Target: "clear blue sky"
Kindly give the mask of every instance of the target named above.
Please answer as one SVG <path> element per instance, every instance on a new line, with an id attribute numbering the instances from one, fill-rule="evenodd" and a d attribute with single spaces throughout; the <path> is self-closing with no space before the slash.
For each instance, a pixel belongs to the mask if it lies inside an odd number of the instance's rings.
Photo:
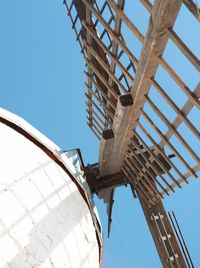
<path id="1" fill-rule="evenodd" d="M 84 91 L 84 62 L 77 42 L 64 6 L 61 1 L 54 1 L 40 0 L 30 1 L 24 0 L 12 1 L 2 0 L 0 6 L 0 106 L 21 116 L 55 142 L 63 149 L 80 148 L 82 152 L 85 163 L 92 163 L 98 161 L 98 141 L 86 125 L 86 119 Z M 107 219 L 104 206 L 99 200 L 97 203 L 104 230 L 105 243 L 103 268 L 129 268 L 133 267 L 154 268 L 161 267 L 156 251 L 138 201 L 133 199 L 129 189 L 125 187 L 117 190 L 114 207 L 113 223 L 111 233 L 111 238 L 107 241 Z M 200 243 L 200 216 L 199 212 L 200 196 L 200 184 L 198 179 L 180 191 L 168 198 L 165 202 L 167 209 L 175 210 L 187 242 L 196 267 L 200 267 L 200 257 L 199 253 Z M 194 52 L 199 53 L 199 43 L 196 34 L 187 22 L 187 13 L 182 25 L 188 33 L 192 32 L 191 37 L 188 41 Z M 193 77 L 193 71 L 185 67 L 183 74 L 190 72 L 190 76 Z M 196 85 L 196 80 L 190 79 L 189 83 L 192 88 Z M 142 18 L 135 16 L 138 20 Z"/>

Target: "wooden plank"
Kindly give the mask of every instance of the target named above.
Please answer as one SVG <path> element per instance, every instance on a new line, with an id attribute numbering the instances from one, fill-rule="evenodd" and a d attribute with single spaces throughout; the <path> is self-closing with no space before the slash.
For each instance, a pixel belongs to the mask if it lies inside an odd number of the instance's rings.
<path id="1" fill-rule="evenodd" d="M 93 186 L 93 190 L 92 192 L 98 193 L 99 191 L 106 190 L 110 188 L 111 189 L 125 185 L 129 184 L 129 183 L 126 178 L 125 179 L 123 175 L 120 171 L 120 173 L 112 174 L 107 176 L 99 177 L 94 180 Z"/>
<path id="2" fill-rule="evenodd" d="M 98 12 L 91 4 L 89 0 L 82 0 L 82 1 L 91 11 L 98 19 L 109 33 L 112 37 L 114 40 L 115 38 L 118 43 L 118 44 L 128 56 L 133 63 L 137 65 L 138 61 L 136 58 L 128 48 L 125 43 L 121 40 L 119 36 L 117 36 L 110 26 L 106 21 Z"/>
<path id="3" fill-rule="evenodd" d="M 167 29 L 168 32 L 172 41 L 173 41 L 182 52 L 193 65 L 199 72 L 200 70 L 200 61 L 192 52 L 181 39 L 174 31 L 172 28 Z"/>
<path id="4" fill-rule="evenodd" d="M 155 180 L 156 182 L 163 191 L 165 191 L 166 195 L 170 195 L 169 194 L 165 189 L 163 186 L 155 176 L 156 172 L 154 171 L 155 173 L 152 173 L 154 172 L 150 169 L 146 167 L 146 165 L 142 162 L 140 162 L 141 166 L 142 166 L 142 170 L 144 170 L 147 175 L 151 180 Z M 134 154 L 135 156 L 136 158 L 138 153 L 142 154 L 144 150 L 145 153 L 146 151 L 145 147 L 144 149 L 140 149 L 140 151 L 136 151 L 132 150 L 131 149 L 129 144 L 130 152 L 128 151 L 127 155 L 131 155 Z"/>
<path id="5" fill-rule="evenodd" d="M 124 93 L 127 93 L 127 89 L 120 83 L 118 79 L 113 72 L 112 64 L 110 67 L 106 64 L 104 62 L 100 57 L 92 48 L 91 46 L 89 50 L 92 55 L 107 73 L 109 75 L 109 79 L 112 78 L 112 79 Z M 110 87 L 111 89 L 112 85 L 109 81 Z M 86 58 L 86 62 L 88 63 L 88 61 Z"/>
<path id="6" fill-rule="evenodd" d="M 107 0 L 107 1 L 112 8 L 114 9 L 118 16 L 127 26 L 134 34 L 139 40 L 139 41 L 143 43 L 144 39 L 144 37 L 140 31 L 138 29 L 133 23 L 126 15 L 121 9 L 119 5 L 117 4 L 112 0 Z"/>
<path id="7" fill-rule="evenodd" d="M 103 42 L 98 36 L 94 30 L 90 28 L 89 27 L 85 21 L 82 21 L 83 25 L 86 29 L 88 31 L 90 31 L 90 33 L 95 40 L 104 51 L 105 53 L 111 57 L 111 58 L 115 63 L 121 70 L 124 75 L 125 75 L 127 79 L 131 81 L 132 84 L 133 82 L 133 78 L 127 70 L 115 55 L 107 48 Z M 88 43 L 87 45 L 89 46 Z"/>
<path id="8" fill-rule="evenodd" d="M 109 121 L 107 116 L 106 118 L 106 116 L 100 109 L 92 99 L 89 99 L 89 101 L 90 103 L 86 102 L 84 103 L 89 107 L 87 108 L 91 109 L 91 104 L 92 102 L 92 104 L 95 108 L 107 122 L 111 127 L 111 123 Z"/>
<path id="9" fill-rule="evenodd" d="M 200 109 L 200 102 L 198 98 L 198 96 L 191 91 L 188 87 L 176 73 L 166 61 L 164 58 L 160 57 L 159 56 L 160 62 L 160 63 L 164 69 L 165 69 L 178 85 L 184 92 L 187 95 L 191 102 L 195 105 Z"/>
<path id="10" fill-rule="evenodd" d="M 109 160 L 105 161 L 109 163 L 108 164 L 107 170 L 108 174 L 116 173 L 115 170 L 119 171 L 125 158 L 126 152 L 126 151 L 122 152 L 121 149 L 122 142 L 125 135 L 126 128 L 127 124 L 127 117 L 129 117 L 129 114 L 133 104 L 132 98 L 130 94 L 125 95 L 121 96 L 118 99 L 117 106 L 113 122 L 112 128 L 114 135 L 114 139 L 113 146 L 109 149 L 111 149 L 109 154 Z M 100 173 L 104 173 L 104 170 L 100 168 Z M 100 151 L 100 161 L 101 159 L 101 149 Z M 101 164 L 99 161 L 99 165 L 101 168 Z"/>
<path id="11" fill-rule="evenodd" d="M 121 20 L 119 16 L 118 11 L 115 16 L 115 23 L 114 30 L 115 34 L 119 36 L 121 31 Z M 116 56 L 117 56 L 118 48 L 118 44 L 115 38 L 114 40 L 113 38 L 112 43 L 112 53 Z M 112 57 L 110 67 L 111 73 L 115 74 L 116 64 Z M 120 10 L 123 9 L 125 0 L 118 0 L 118 6 Z M 109 84 L 112 88 L 113 84 L 113 80 L 114 81 L 116 82 L 112 75 L 110 75 L 109 78 Z M 126 93 L 128 89 L 123 92 Z M 117 79 L 119 82 L 121 81 L 117 78 Z M 119 84 L 118 85 L 119 87 Z"/>
<path id="12" fill-rule="evenodd" d="M 149 12 L 151 13 L 152 9 L 153 6 L 149 0 L 140 0 L 140 1 Z"/>
<path id="13" fill-rule="evenodd" d="M 101 131 L 102 133 L 104 130 L 104 129 L 99 123 L 97 119 L 96 121 L 96 119 L 93 115 L 92 118 L 89 116 L 87 116 L 87 118 L 89 121 L 90 123 L 91 118 L 93 122 L 94 121 Z"/>
<path id="14" fill-rule="evenodd" d="M 151 84 L 150 78 L 154 76 L 157 70 L 159 63 L 158 56 L 162 55 L 167 43 L 169 37 L 165 29 L 172 27 L 175 21 L 179 11 L 181 4 L 181 0 L 174 1 L 168 0 L 161 0 L 163 1 L 156 0 L 153 8 L 151 17 L 149 21 L 148 30 L 145 39 L 139 62 L 138 64 L 134 81 L 131 91 L 131 93 L 134 103 L 124 114 L 125 115 L 120 115 L 120 121 L 118 117 L 119 116 L 115 116 L 113 122 L 113 131 L 115 135 L 115 140 L 112 151 L 113 157 L 110 163 L 110 172 L 114 173 L 119 171 L 125 158 L 127 152 L 127 148 L 133 130 L 136 126 L 137 122 L 136 122 L 139 117 L 141 113 L 141 108 L 144 104 L 146 100 L 144 96 L 149 91 Z M 114 131 L 114 126 L 120 125 L 122 126 Z M 88 2 L 87 0 L 83 0 L 84 2 Z M 119 122 L 123 122 L 122 124 Z"/>
<path id="15" fill-rule="evenodd" d="M 100 100 L 96 94 L 96 93 L 89 89 L 90 93 L 95 96 L 95 97 L 100 104 L 104 109 L 106 109 L 107 112 L 111 118 L 113 118 L 113 114 L 108 110 L 107 109 L 106 105 Z M 85 96 L 89 99 L 89 102 L 90 100 L 92 104 L 93 103 L 90 95 L 86 93 L 85 92 Z"/>
<path id="16" fill-rule="evenodd" d="M 156 162 L 161 169 L 161 170 L 165 170 L 168 175 L 168 177 L 169 175 L 174 182 L 175 182 L 175 180 L 171 175 L 169 172 L 161 162 L 157 159 L 152 150 L 150 150 L 142 138 L 135 132 L 135 136 L 136 135 L 138 139 L 140 139 L 142 143 L 146 150 L 147 151 L 148 151 L 151 157 L 152 155 L 155 162 L 156 160 Z M 142 154 L 143 158 L 144 158 L 151 168 L 152 168 L 156 175 L 158 175 L 167 186 L 170 187 L 170 185 L 167 181 L 162 175 L 160 171 L 159 172 L 158 167 L 154 167 L 153 163 L 150 160 L 143 152 Z M 138 150 L 140 150 L 139 146 L 135 143 L 133 139 L 131 141 Z M 177 182 L 177 186 L 180 188 L 181 188 L 179 184 Z M 172 187 L 171 190 L 173 191 Z"/>
<path id="17" fill-rule="evenodd" d="M 200 164 L 198 164 L 193 168 L 194 172 L 198 172 L 200 169 Z M 190 177 L 191 176 L 191 172 L 189 171 L 188 171 L 184 174 L 184 178 L 186 178 L 186 179 Z M 182 177 L 181 177 L 176 180 L 180 183 L 182 183 L 184 181 Z M 173 182 L 170 186 L 170 187 L 175 188 L 176 186 Z M 164 191 L 160 193 L 163 195 L 165 195 Z M 165 189 L 168 190 L 168 188 Z"/>
<path id="18" fill-rule="evenodd" d="M 196 128 L 187 117 L 187 114 L 184 114 L 181 109 L 179 109 L 177 105 L 175 103 L 168 95 L 164 90 L 154 78 L 151 79 L 152 83 L 161 95 L 173 109 L 180 118 L 182 122 L 184 122 L 197 138 L 198 139 L 200 139 L 200 134 L 198 130 Z M 175 128 L 176 129 L 177 129 L 176 125 Z M 172 124 L 173 126 L 173 123 Z"/>
<path id="19" fill-rule="evenodd" d="M 144 173 L 140 166 L 138 166 L 138 159 L 136 157 L 132 157 L 128 156 L 126 158 L 126 162 L 128 161 L 134 169 L 136 173 L 141 179 L 140 181 L 144 186 L 150 193 L 155 194 L 156 197 L 161 197 L 162 199 L 162 195 L 160 195 L 160 193 L 152 182 L 152 179 L 147 176 L 148 175 Z"/>
<path id="20" fill-rule="evenodd" d="M 91 111 L 90 112 L 87 108 L 86 111 L 89 115 L 92 114 L 92 116 L 96 116 L 96 118 L 100 121 L 102 125 L 104 125 L 105 128 L 106 124 L 102 119 L 94 110 L 94 109 Z"/>
<path id="21" fill-rule="evenodd" d="M 163 151 L 161 147 L 157 144 L 153 138 L 148 132 L 141 124 L 139 121 L 138 124 L 139 127 L 149 139 L 155 147 L 155 153 L 156 155 L 158 151 L 168 163 L 176 172 L 180 177 L 182 177 L 183 180 L 188 184 L 187 180 L 186 179 L 176 166 L 174 165 L 172 161 L 170 161 L 169 157 L 167 157 L 165 153 Z M 177 184 L 176 185 L 177 187 Z"/>
<path id="22" fill-rule="evenodd" d="M 190 11 L 199 22 L 200 20 L 200 10 L 197 4 L 197 0 L 196 3 L 194 1 L 190 0 L 182 0 L 185 5 Z"/>
<path id="23" fill-rule="evenodd" d="M 140 191 L 144 197 L 144 199 L 146 202 L 147 206 L 150 206 L 154 204 L 155 200 L 155 198 L 149 193 L 141 186 L 140 180 L 141 180 L 139 176 L 137 176 L 137 175 L 126 161 L 122 168 L 122 171 L 125 175 L 129 181 L 134 187 L 136 189 Z"/>
<path id="24" fill-rule="evenodd" d="M 92 121 L 92 124 L 91 122 L 87 122 L 88 125 L 90 125 L 90 127 L 94 129 L 94 131 L 95 129 L 98 134 L 100 138 L 102 133 L 102 132 L 96 124 L 95 121 Z"/>
<path id="25" fill-rule="evenodd" d="M 100 176 L 104 176 L 110 174 L 109 171 L 109 160 L 111 156 L 110 151 L 111 153 L 113 145 L 114 139 L 114 134 L 112 130 L 105 130 L 102 134 L 100 142 L 99 157 L 99 164 Z"/>
<path id="26" fill-rule="evenodd" d="M 85 57 L 85 59 L 90 68 L 92 69 L 96 77 L 98 77 L 98 79 L 100 79 L 102 83 L 107 89 L 107 90 L 112 92 L 116 99 L 118 96 L 118 94 L 114 91 L 113 87 L 111 88 L 108 83 L 108 79 L 107 81 L 105 77 L 104 79 L 104 77 L 96 68 L 89 59 Z"/>
<path id="27" fill-rule="evenodd" d="M 160 118 L 167 126 L 173 133 L 177 138 L 183 146 L 190 154 L 196 161 L 198 163 L 200 162 L 200 158 L 198 156 L 192 149 L 182 136 L 177 130 L 170 122 L 166 117 L 158 108 L 152 101 L 149 97 L 149 96 L 146 95 L 145 97 L 147 101 L 150 105 L 151 107 Z"/>
<path id="28" fill-rule="evenodd" d="M 194 171 L 185 160 L 176 149 L 170 142 L 166 137 L 166 136 L 162 134 L 162 133 L 159 129 L 149 117 L 145 112 L 141 110 L 141 112 L 144 116 L 146 119 L 151 125 L 159 135 L 171 149 L 174 153 L 179 159 L 183 164 L 191 173 L 191 175 L 195 177 L 196 178 L 198 177 L 196 173 Z"/>
<path id="29" fill-rule="evenodd" d="M 116 109 L 116 105 L 110 100 L 112 99 L 109 99 L 107 95 L 103 92 L 101 88 L 99 88 L 99 85 L 95 82 L 93 78 L 90 78 L 92 82 L 101 94 L 103 96 L 113 109 L 114 111 Z M 84 83 L 87 88 L 89 88 L 89 86 L 86 82 Z M 89 75 L 87 73 L 86 74 L 89 78 Z"/>
<path id="30" fill-rule="evenodd" d="M 169 194 L 165 189 L 162 184 L 161 184 L 157 178 L 157 176 L 162 176 L 158 170 L 156 170 L 154 166 L 151 166 L 152 162 L 151 164 L 148 158 L 147 158 L 145 154 L 144 155 L 143 159 L 147 160 L 146 161 L 144 164 L 141 160 L 140 163 L 142 166 L 142 170 L 144 170 L 149 178 L 154 181 L 155 180 L 156 182 L 163 191 L 165 191 L 165 192 L 168 196 Z M 127 155 L 135 155 L 136 158 L 137 156 L 137 154 L 141 154 L 143 157 L 143 153 L 147 151 L 146 148 L 141 149 L 139 146 L 139 150 L 135 151 L 129 147 L 133 144 L 132 143 L 128 146 L 130 150 L 129 152 L 129 149 Z M 146 166 L 146 163 L 148 163 L 149 163 L 152 168 L 151 169 Z M 163 178 L 164 180 L 165 183 L 165 178 Z"/>
<path id="31" fill-rule="evenodd" d="M 168 268 L 187 268 L 187 267 L 177 241 L 171 225 L 164 207 L 161 199 L 152 206 L 151 207 L 147 206 L 145 201 L 141 194 L 141 192 L 136 189 L 139 200 L 141 205 L 151 233 L 156 247 L 163 267 Z M 173 256 L 173 261 L 169 258 Z M 161 239 L 165 236 L 165 240 Z M 168 237 L 170 234 L 170 238 Z"/>
<path id="32" fill-rule="evenodd" d="M 194 106 L 192 101 L 190 100 L 192 99 L 188 99 L 184 106 L 182 107 L 181 111 L 183 114 L 188 115 L 190 111 L 191 111 Z M 182 121 L 179 115 L 177 115 L 177 116 L 173 122 L 172 121 L 173 126 L 177 129 L 179 127 L 182 122 Z M 196 98 L 200 98 L 200 84 L 199 82 L 195 89 L 193 93 L 196 97 Z M 169 129 L 165 135 L 165 137 L 169 140 L 170 138 L 173 134 L 173 132 Z M 162 139 L 159 145 L 161 147 L 163 147 L 165 143 L 164 142 Z"/>
<path id="33" fill-rule="evenodd" d="M 97 130 L 94 130 L 90 123 L 87 122 L 87 124 L 92 131 L 99 140 L 100 140 L 100 136 L 98 132 L 95 131 Z"/>
<path id="34" fill-rule="evenodd" d="M 117 10 L 115 17 L 115 23 L 114 30 L 115 34 L 119 36 L 121 31 L 121 19 L 119 15 L 119 13 Z M 112 42 L 112 53 L 116 56 L 117 56 L 118 46 L 118 42 L 117 44 L 116 39 L 113 39 Z M 119 11 L 122 11 L 123 7 L 124 9 L 124 4 L 125 0 L 118 0 L 118 4 L 117 5 L 119 9 Z M 111 61 L 111 72 L 114 73 L 115 73 L 115 60 L 114 62 L 112 58 Z M 109 77 L 109 83 L 112 87 L 112 80 L 111 78 L 113 77 Z"/>

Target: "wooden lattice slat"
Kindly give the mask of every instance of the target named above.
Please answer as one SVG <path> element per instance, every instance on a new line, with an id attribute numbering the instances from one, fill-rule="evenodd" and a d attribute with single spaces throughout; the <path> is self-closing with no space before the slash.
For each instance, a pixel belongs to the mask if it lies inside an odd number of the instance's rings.
<path id="1" fill-rule="evenodd" d="M 199 152 L 192 144 L 190 139 L 186 139 L 180 129 L 187 128 L 198 142 L 200 138 L 199 130 L 189 117 L 190 112 L 196 107 L 200 117 L 200 82 L 193 91 L 169 63 L 169 59 L 164 56 L 169 39 L 180 50 L 182 57 L 185 57 L 196 70 L 200 71 L 200 60 L 183 41 L 173 27 L 182 5 L 182 1 L 156 1 L 152 4 L 147 0 L 141 0 L 140 5 L 149 12 L 149 25 L 145 36 L 140 32 L 139 28 L 125 12 L 125 8 L 128 1 L 122 0 L 115 1 L 111 0 L 104 1 L 76 0 L 73 1 L 64 1 L 74 29 L 84 55 L 87 67 L 86 76 L 88 80 L 85 84 L 87 91 L 87 117 L 89 126 L 98 138 L 102 140 L 102 134 L 107 128 L 114 131 L 114 139 L 108 142 L 113 145 L 106 148 L 106 141 L 104 144 L 105 149 L 101 151 L 109 155 L 109 164 L 105 169 L 111 173 L 122 171 L 134 187 L 139 189 L 147 202 L 155 202 L 154 197 L 168 195 L 170 191 L 174 192 L 175 187 L 181 188 L 181 181 L 187 183 L 190 176 L 197 177 L 197 173 L 200 168 Z M 158 80 L 159 69 L 163 70 L 172 80 L 184 98 L 184 104 L 180 107 L 178 100 L 171 97 L 166 86 Z M 124 37 L 124 26 L 126 26 L 142 46 L 140 57 L 137 58 Z M 195 17 L 198 18 L 198 13 L 191 1 L 183 1 Z M 156 98 L 158 93 L 167 110 L 173 110 L 173 119 L 163 109 L 160 102 Z M 120 96 L 127 96 L 130 92 L 133 102 L 120 103 Z M 159 138 L 154 136 L 146 124 L 150 126 Z M 74 18 L 71 13 L 74 6 L 77 13 Z M 79 20 L 81 24 L 81 29 L 75 29 Z M 175 137 L 180 144 L 179 146 L 174 145 Z M 167 151 L 174 155 L 172 159 L 168 156 Z M 160 126 L 158 120 L 163 123 Z"/>

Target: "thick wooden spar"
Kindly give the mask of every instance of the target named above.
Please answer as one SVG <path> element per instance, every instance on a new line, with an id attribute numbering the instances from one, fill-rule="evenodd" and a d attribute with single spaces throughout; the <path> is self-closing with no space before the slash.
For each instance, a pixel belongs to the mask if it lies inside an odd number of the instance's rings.
<path id="1" fill-rule="evenodd" d="M 117 35 L 119 35 L 119 34 L 121 30 L 121 18 L 119 16 L 119 12 L 116 13 L 115 25 L 114 30 Z M 118 48 L 118 44 L 115 39 L 113 39 L 112 44 L 112 53 L 115 55 L 117 55 Z M 119 10 L 122 10 L 123 9 L 125 0 L 118 0 L 118 4 Z M 111 71 L 112 73 L 115 72 L 115 68 L 116 66 L 115 62 L 112 57 L 111 62 Z M 109 84 L 112 85 L 112 80 L 110 76 L 109 80 Z"/>
<path id="2" fill-rule="evenodd" d="M 157 203 L 151 207 L 147 206 L 143 198 L 141 192 L 137 191 L 138 196 L 146 219 L 156 247 L 162 264 L 164 268 L 178 267 L 185 268 L 187 267 L 181 251 L 180 249 L 168 217 L 164 207 L 161 200 Z"/>
<path id="3" fill-rule="evenodd" d="M 161 199 L 175 191 L 175 187 L 182 188 L 181 182 L 188 183 L 188 179 L 192 176 L 197 178 L 200 164 L 199 144 L 194 144 L 194 140 L 200 140 L 199 128 L 194 117 L 198 118 L 200 114 L 200 85 L 196 79 L 197 72 L 200 68 L 199 59 L 190 46 L 182 40 L 177 25 L 174 28 L 175 20 L 177 24 L 183 12 L 179 12 L 183 2 L 195 16 L 199 18 L 199 11 L 196 7 L 193 0 L 154 0 L 153 4 L 148 0 L 140 0 L 141 4 L 149 11 L 142 13 L 136 5 L 131 12 L 141 12 L 141 17 L 149 20 L 146 33 L 142 32 L 139 26 L 134 24 L 134 17 L 128 17 L 131 1 L 119 0 L 106 0 L 102 1 L 92 0 L 69 0 L 70 4 L 68 12 L 71 19 L 73 28 L 79 27 L 77 40 L 81 43 L 87 69 L 86 76 L 88 80 L 85 84 L 87 89 L 88 125 L 100 140 L 99 163 L 90 166 L 86 176 L 92 193 L 96 193 L 107 204 L 108 224 L 108 235 L 110 231 L 112 208 L 114 200 L 114 192 L 116 187 L 130 184 L 134 194 L 137 193 L 161 260 L 164 267 L 186 267 L 185 263 L 163 206 Z M 182 57 L 195 67 L 194 78 L 182 74 L 182 62 L 174 63 L 178 58 L 170 58 L 171 49 L 178 49 Z M 137 41 L 141 42 L 137 50 Z M 73 6 L 77 12 L 74 16 Z M 134 38 L 137 39 L 134 49 Z M 135 48 L 138 53 L 134 54 Z"/>
<path id="4" fill-rule="evenodd" d="M 198 91 L 192 90 L 187 79 L 181 76 L 179 71 L 173 65 L 167 53 L 168 49 L 167 43 L 170 38 L 175 47 L 179 49 L 182 56 L 187 58 L 199 71 L 199 60 L 189 47 L 183 41 L 173 27 L 183 1 L 155 0 L 152 5 L 149 0 L 139 0 L 149 12 L 149 24 L 145 36 L 134 23 L 134 19 L 128 17 L 126 0 L 116 0 L 96 1 L 86 0 L 78 1 L 71 1 L 67 11 L 72 18 L 72 24 L 74 29 L 81 25 L 77 32 L 82 45 L 87 68 L 86 76 L 88 80 L 85 84 L 88 91 L 86 95 L 88 99 L 88 124 L 99 139 L 105 129 L 112 129 L 114 136 L 111 141 L 102 141 L 100 152 L 100 170 L 104 176 L 117 172 L 123 167 L 127 167 L 125 163 L 130 155 L 130 145 L 135 159 L 131 154 L 131 160 L 129 174 L 136 172 L 138 161 L 142 167 L 142 171 L 138 174 L 147 179 L 150 165 L 156 174 L 156 183 L 160 195 L 163 190 L 167 194 L 174 189 L 173 184 L 180 188 L 179 179 L 187 182 L 185 175 L 188 171 L 192 176 L 197 177 L 196 170 L 200 160 L 198 151 L 184 135 L 188 130 L 196 139 L 200 139 L 200 132 L 190 117 L 190 113 L 196 112 L 196 108 L 200 108 L 200 103 Z M 138 61 L 126 38 L 124 25 L 140 42 L 143 47 Z M 120 104 L 119 95 L 131 94 L 134 103 L 118 118 Z M 169 164 L 170 169 L 163 169 L 166 176 L 153 165 L 160 153 L 163 158 L 157 165 L 162 168 L 163 161 Z M 160 76 L 160 71 L 165 73 L 175 84 L 174 93 L 170 85 Z M 144 154 L 147 163 L 142 163 L 140 158 L 141 152 L 145 147 L 145 152 L 149 152 L 149 158 Z M 173 95 L 176 90 L 185 100 L 185 105 L 179 102 L 179 98 Z M 73 5 L 77 12 L 76 17 L 72 11 Z M 180 148 L 175 146 L 175 140 L 180 143 Z M 175 159 L 171 160 L 168 155 L 174 155 Z M 190 156 L 195 163 L 190 163 Z M 134 136 L 138 140 L 131 141 Z M 154 133 L 159 136 L 154 137 Z M 170 153 L 166 154 L 169 149 Z M 166 114 L 163 109 L 166 109 Z"/>
<path id="5" fill-rule="evenodd" d="M 176 1 L 165 0 L 161 1 L 155 1 L 152 11 L 151 18 L 149 22 L 148 30 L 145 39 L 135 78 L 131 92 L 132 96 L 134 100 L 133 115 L 133 120 L 134 122 L 138 119 L 140 114 L 140 110 L 143 106 L 146 100 L 144 96 L 148 93 L 151 86 L 150 78 L 154 77 L 158 67 L 159 63 L 159 58 L 163 53 L 167 43 L 169 37 L 168 34 L 167 29 L 172 27 L 175 21 L 181 6 L 182 1 L 178 0 Z M 135 124 L 132 126 L 135 127 Z"/>
<path id="6" fill-rule="evenodd" d="M 110 153 L 112 150 L 114 138 L 114 135 L 112 130 L 105 130 L 101 138 L 100 144 L 99 161 L 99 168 L 101 176 L 107 175 L 109 172 L 108 173 L 109 167 L 109 163 L 111 154 Z"/>
<path id="7" fill-rule="evenodd" d="M 100 174 L 102 175 L 115 173 L 119 171 L 125 158 L 126 151 L 122 152 L 122 146 L 124 145 L 123 140 L 124 135 L 125 137 L 125 133 L 127 125 L 130 112 L 132 108 L 133 103 L 132 98 L 130 94 L 126 95 L 120 96 L 118 100 L 115 114 L 112 127 L 114 137 L 112 137 L 112 144 L 111 146 L 111 141 L 109 139 L 109 145 L 105 140 L 105 135 L 108 131 L 104 131 L 101 141 L 99 159 L 99 164 Z"/>
<path id="8" fill-rule="evenodd" d="M 120 186 L 129 184 L 129 183 L 126 178 L 125 178 L 121 172 L 118 173 L 109 175 L 97 178 L 94 183 L 94 187 L 93 192 L 97 193 L 97 195 L 99 191 L 106 190 L 110 188 L 115 188 Z"/>
<path id="9" fill-rule="evenodd" d="M 138 119 L 141 112 L 140 110 L 143 106 L 146 100 L 144 95 L 147 94 L 151 86 L 151 82 L 150 78 L 154 76 L 157 70 L 159 63 L 159 59 L 158 57 L 162 55 L 167 43 L 169 37 L 167 31 L 167 29 L 173 26 L 179 11 L 182 1 L 169 1 L 155 1 L 153 8 L 151 17 L 148 28 L 147 34 L 144 41 L 144 45 L 142 51 L 138 65 L 133 85 L 131 91 L 132 98 L 135 103 L 129 106 L 124 113 L 120 112 L 121 107 L 118 106 L 113 122 L 112 128 L 114 133 L 114 140 L 112 150 L 109 155 L 113 155 L 111 159 L 109 157 L 109 169 L 107 168 L 108 175 L 119 171 L 125 158 L 127 151 L 127 146 L 132 135 L 132 131 L 136 126 L 136 120 Z"/>

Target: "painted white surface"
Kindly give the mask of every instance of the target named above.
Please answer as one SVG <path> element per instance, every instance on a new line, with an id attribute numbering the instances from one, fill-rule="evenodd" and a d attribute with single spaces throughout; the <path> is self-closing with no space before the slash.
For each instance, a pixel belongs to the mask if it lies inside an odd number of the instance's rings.
<path id="1" fill-rule="evenodd" d="M 0 123 L 0 212 L 0 267 L 24 268 L 37 267 L 48 268 L 53 267 L 60 268 L 64 267 L 73 268 L 94 268 L 99 267 L 99 247 L 96 236 L 95 229 L 90 210 L 77 188 L 65 171 L 51 159 L 39 148 L 20 134 L 4 124 Z M 56 154 L 61 150 L 58 147 L 24 121 L 1 109 L 0 114 L 5 116 L 14 122 L 18 122 L 23 125 L 23 128 L 34 135 Z M 61 155 L 60 158 L 71 171 L 75 168 L 66 156 Z"/>

